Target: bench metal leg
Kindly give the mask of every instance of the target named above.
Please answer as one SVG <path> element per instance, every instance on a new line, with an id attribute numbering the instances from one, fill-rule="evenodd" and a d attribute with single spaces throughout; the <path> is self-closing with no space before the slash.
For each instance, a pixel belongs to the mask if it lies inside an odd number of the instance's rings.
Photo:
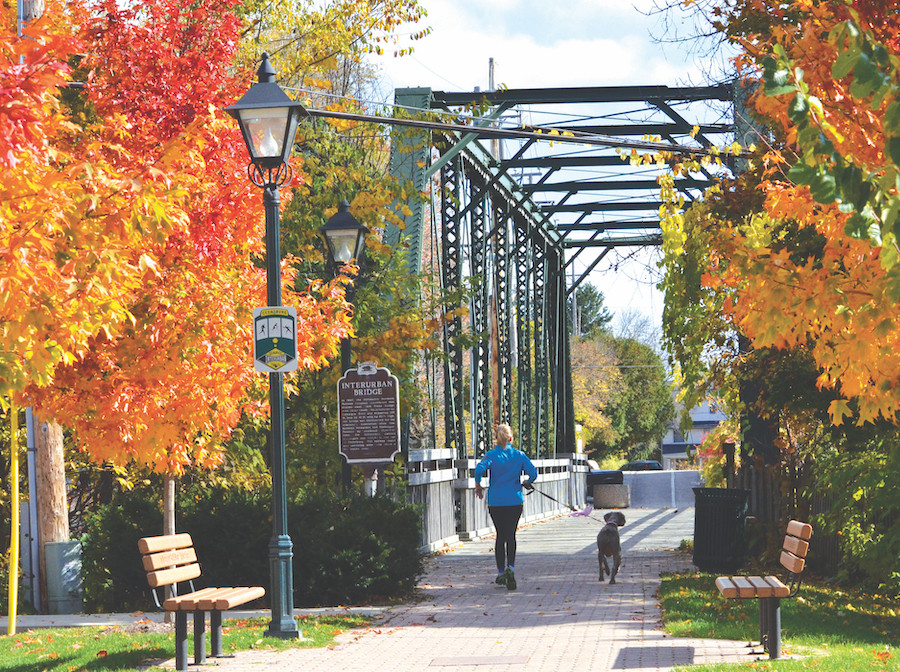
<path id="1" fill-rule="evenodd" d="M 183 672 L 187 671 L 187 612 L 179 610 L 175 612 L 175 652 L 176 670 Z"/>
<path id="2" fill-rule="evenodd" d="M 205 663 L 206 659 L 205 640 L 205 612 L 196 609 L 193 613 L 194 637 L 194 664 L 200 665 Z"/>
<path id="3" fill-rule="evenodd" d="M 768 633 L 768 624 L 769 602 L 769 598 L 759 598 L 758 602 L 759 610 L 759 642 L 765 652 Z"/>
<path id="4" fill-rule="evenodd" d="M 770 659 L 775 660 L 781 658 L 781 632 L 780 609 L 780 598 L 766 598 L 767 608 L 766 607 L 767 616 L 767 629 L 766 648 L 768 651 Z"/>
<path id="5" fill-rule="evenodd" d="M 222 644 L 222 612 L 218 610 L 211 610 L 210 616 L 211 658 L 223 657 Z"/>

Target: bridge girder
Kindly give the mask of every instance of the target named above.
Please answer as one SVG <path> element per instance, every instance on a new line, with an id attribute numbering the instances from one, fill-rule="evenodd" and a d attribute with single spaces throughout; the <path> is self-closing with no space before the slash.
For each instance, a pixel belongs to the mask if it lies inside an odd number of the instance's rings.
<path id="1" fill-rule="evenodd" d="M 464 320 L 457 314 L 445 322 L 445 438 L 460 458 L 478 457 L 491 446 L 491 425 L 508 421 L 517 429 L 519 445 L 532 456 L 547 457 L 576 451 L 570 368 L 566 300 L 587 274 L 617 249 L 661 245 L 657 178 L 662 169 L 654 165 L 631 165 L 616 147 L 559 145 L 540 142 L 531 131 L 518 140 L 496 140 L 493 150 L 480 138 L 477 120 L 466 134 L 434 128 L 422 132 L 419 149 L 405 157 L 392 154 L 392 172 L 419 185 L 439 171 L 439 186 L 432 195 L 444 289 L 463 293 L 468 278 L 477 282 L 465 303 L 470 315 Z M 727 83 L 708 87 L 587 87 L 568 89 L 529 89 L 455 93 L 418 89 L 397 90 L 395 104 L 445 112 L 457 121 L 479 106 L 495 111 L 482 124 L 546 133 L 570 133 L 620 137 L 652 135 L 652 141 L 705 150 L 712 145 L 729 145 L 735 134 L 733 107 L 734 85 Z M 714 181 L 716 174 L 706 171 L 676 179 L 676 187 L 690 204 Z M 425 231 L 421 213 L 415 212 L 405 228 L 416 236 Z M 587 271 L 567 284 L 567 273 L 577 257 Z M 465 353 L 455 345 L 467 329 L 475 340 Z M 425 247 L 420 237 L 410 243 L 417 255 Z M 550 111 L 556 105 L 571 110 L 563 115 Z M 399 231 L 388 231 L 388 240 L 399 239 Z"/>

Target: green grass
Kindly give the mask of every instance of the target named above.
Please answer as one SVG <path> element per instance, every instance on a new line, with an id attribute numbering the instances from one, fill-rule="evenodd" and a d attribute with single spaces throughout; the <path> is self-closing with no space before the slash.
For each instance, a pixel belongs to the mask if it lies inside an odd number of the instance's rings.
<path id="1" fill-rule="evenodd" d="M 158 634 L 126 632 L 115 626 L 99 627 L 40 629 L 0 637 L 0 670 L 7 672 L 104 672 L 135 670 L 146 660 L 174 658 L 174 636 L 170 634 Z M 350 630 L 364 628 L 372 622 L 369 618 L 353 615 L 303 616 L 298 623 L 305 639 L 301 641 L 264 637 L 269 619 L 261 618 L 238 621 L 230 620 L 223 621 L 223 649 L 226 654 L 241 650 L 254 649 L 284 650 L 290 648 L 310 648 L 327 646 L 333 642 L 336 636 Z M 193 662 L 193 638 L 188 634 L 188 663 Z M 207 653 L 209 650 L 209 635 L 207 631 Z"/>
<path id="2" fill-rule="evenodd" d="M 805 582 L 798 596 L 781 602 L 782 646 L 784 654 L 797 656 L 792 660 L 773 661 L 750 659 L 747 663 L 691 666 L 691 672 L 750 670 L 816 670 L 820 672 L 900 672 L 900 605 L 895 599 L 843 589 L 820 582 Z M 759 640 L 759 613 L 757 600 L 729 600 L 721 597 L 714 584 L 716 576 L 703 574 L 664 575 L 659 594 L 665 631 L 675 636 L 725 639 L 742 641 Z"/>

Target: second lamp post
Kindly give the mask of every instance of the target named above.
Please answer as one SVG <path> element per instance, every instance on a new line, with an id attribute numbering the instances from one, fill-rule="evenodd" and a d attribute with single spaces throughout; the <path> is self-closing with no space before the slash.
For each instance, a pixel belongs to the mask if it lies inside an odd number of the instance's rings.
<path id="1" fill-rule="evenodd" d="M 326 243 L 328 252 L 327 259 L 327 265 L 331 272 L 333 277 L 337 275 L 340 266 L 351 262 L 355 260 L 360 263 L 368 229 L 357 220 L 349 211 L 349 202 L 345 200 L 339 205 L 338 210 L 319 230 Z M 351 365 L 350 338 L 343 338 L 341 345 L 341 353 L 342 373 L 346 373 Z"/>
<path id="2" fill-rule="evenodd" d="M 349 202 L 345 200 L 339 205 L 338 210 L 319 230 L 327 245 L 327 266 L 334 278 L 337 274 L 340 266 L 355 260 L 360 262 L 368 229 L 357 220 L 349 211 Z M 351 367 L 351 341 L 348 336 L 341 340 L 341 366 L 342 374 L 346 374 Z M 351 484 L 351 468 L 347 461 L 342 461 L 342 486 L 345 494 L 349 492 Z"/>

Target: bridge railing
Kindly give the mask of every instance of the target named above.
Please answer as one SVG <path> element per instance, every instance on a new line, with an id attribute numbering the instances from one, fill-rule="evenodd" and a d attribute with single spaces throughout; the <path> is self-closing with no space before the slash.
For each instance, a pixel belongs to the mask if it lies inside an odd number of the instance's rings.
<path id="1" fill-rule="evenodd" d="M 474 472 L 477 459 L 454 459 L 454 450 L 410 451 L 407 463 L 407 490 L 409 501 L 421 507 L 422 534 L 422 551 L 429 552 L 462 540 L 470 540 L 494 533 L 485 500 L 478 500 L 475 494 Z M 536 484 L 536 492 L 526 497 L 522 522 L 533 522 L 585 507 L 587 463 L 583 455 L 562 455 L 552 459 L 534 460 L 539 475 Z"/>
<path id="2" fill-rule="evenodd" d="M 438 450 L 410 450 L 406 465 L 408 502 L 420 507 L 421 524 L 421 547 L 424 552 L 431 552 L 444 546 L 457 543 L 460 539 L 457 529 L 454 484 L 456 476 L 456 471 L 453 463 L 455 454 L 454 449 L 440 449 Z"/>

